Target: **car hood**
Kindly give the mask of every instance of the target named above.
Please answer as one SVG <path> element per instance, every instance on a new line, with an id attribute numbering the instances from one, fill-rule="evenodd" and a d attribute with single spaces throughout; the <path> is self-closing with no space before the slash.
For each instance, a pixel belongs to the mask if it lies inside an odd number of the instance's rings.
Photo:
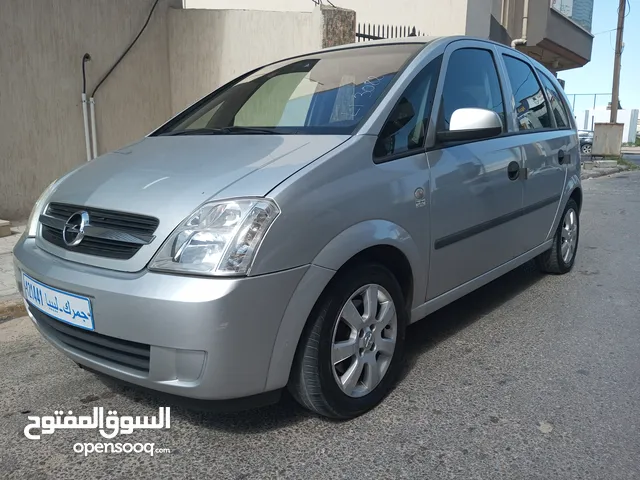
<path id="1" fill-rule="evenodd" d="M 154 241 L 140 250 L 131 260 L 115 260 L 75 253 L 55 246 L 38 237 L 38 245 L 51 253 L 70 260 L 111 269 L 131 272 L 142 270 L 174 228 L 200 205 L 208 200 L 242 196 L 264 196 L 276 186 L 294 173 L 347 140 L 349 136 L 315 135 L 218 135 L 208 136 L 148 137 L 134 144 L 95 159 L 77 169 L 64 179 L 48 201 L 151 216 L 160 219 Z"/>

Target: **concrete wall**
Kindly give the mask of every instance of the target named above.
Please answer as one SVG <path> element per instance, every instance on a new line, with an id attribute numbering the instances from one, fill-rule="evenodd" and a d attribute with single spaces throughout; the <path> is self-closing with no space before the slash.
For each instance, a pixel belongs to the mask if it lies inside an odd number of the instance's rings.
<path id="1" fill-rule="evenodd" d="M 169 55 L 171 67 L 171 108 L 174 115 L 216 88 L 251 69 L 282 58 L 320 49 L 323 42 L 323 17 L 319 8 L 312 12 L 281 12 L 238 10 L 169 10 Z"/>
<path id="2" fill-rule="evenodd" d="M 328 48 L 353 43 L 355 37 L 356 27 L 356 13 L 352 10 L 323 7 L 318 11 L 321 15 L 322 33 L 322 48 Z"/>
<path id="3" fill-rule="evenodd" d="M 531 56 L 555 72 L 581 66 L 590 61 L 593 40 L 593 36 L 581 26 L 550 7 L 550 2 L 543 0 L 529 0 L 527 45 L 518 47 L 522 51 Z M 506 38 L 516 39 L 522 37 L 522 21 L 524 13 L 524 0 L 511 0 L 505 4 L 506 10 L 504 25 L 506 30 L 505 36 L 495 24 L 492 28 L 492 38 L 499 40 Z"/>
<path id="4" fill-rule="evenodd" d="M 466 27 L 465 34 L 467 35 L 485 38 L 489 38 L 491 25 L 491 19 L 495 12 L 499 7 L 494 0 L 472 0 L 468 2 L 466 13 Z"/>
<path id="5" fill-rule="evenodd" d="M 621 143 L 634 143 L 636 139 L 637 133 L 638 118 L 639 110 L 635 109 L 618 110 L 617 121 L 619 124 L 623 124 L 623 130 Z M 605 124 L 609 123 L 611 111 L 603 109 L 585 110 L 581 123 L 579 123 L 580 128 L 591 130 L 594 129 L 594 125 L 600 123 Z"/>
<path id="6" fill-rule="evenodd" d="M 275 11 L 284 11 L 311 12 L 316 6 L 313 1 L 309 0 L 182 0 L 184 8 L 189 9 L 216 9 L 227 10 L 231 9 L 244 10 Z"/>
<path id="7" fill-rule="evenodd" d="M 614 124 L 610 123 L 595 123 L 592 151 L 592 155 L 598 156 L 603 155 L 620 155 L 623 135 L 623 125 L 619 123 Z"/>
<path id="8" fill-rule="evenodd" d="M 92 89 L 139 30 L 149 12 L 152 0 L 105 1 L 101 0 L 1 0 L 0 13 L 0 154 L 0 218 L 17 219 L 27 216 L 36 198 L 50 182 L 86 160 L 81 104 L 81 58 L 88 51 L 93 59 L 87 66 L 88 86 Z M 97 120 L 100 150 L 104 152 L 137 139 L 168 118 L 170 113 L 169 68 L 167 51 L 166 4 L 163 0 L 143 36 L 97 94 Z"/>
<path id="9" fill-rule="evenodd" d="M 546 38 L 560 46 L 571 46 L 571 52 L 583 59 L 590 61 L 593 41 L 593 37 L 589 32 L 567 17 L 550 8 L 546 33 Z"/>
<path id="10" fill-rule="evenodd" d="M 427 36 L 434 36 L 458 34 L 464 34 L 467 24 L 467 8 L 468 0 L 450 0 L 446 2 L 439 0 L 424 0 L 417 2 L 413 0 L 349 0 L 342 0 L 338 3 L 334 2 L 341 7 L 356 11 L 357 22 L 399 26 L 414 26 Z M 485 1 L 483 0 L 471 0 L 475 1 Z"/>
<path id="11" fill-rule="evenodd" d="M 0 165 L 0 219 L 25 219 L 35 200 L 49 183 L 86 160 L 81 100 L 82 84 L 81 68 L 83 55 L 87 52 L 93 57 L 87 65 L 87 89 L 89 93 L 135 37 L 149 13 L 153 0 L 0 0 Z M 318 8 L 311 12 L 284 12 L 233 10 L 182 10 L 182 0 L 161 0 L 145 32 L 96 94 L 96 113 L 98 152 L 104 153 L 141 138 L 172 116 L 214 89 L 248 70 L 282 58 L 320 49 L 324 45 L 354 41 L 354 12 Z"/>
<path id="12" fill-rule="evenodd" d="M 357 22 L 399 26 L 415 26 L 426 35 L 433 36 L 457 34 L 464 34 L 467 27 L 467 4 L 477 2 L 491 4 L 485 0 L 448 0 L 444 2 L 440 0 L 340 0 L 332 3 L 342 8 L 356 11 Z M 313 9 L 315 3 L 310 0 L 183 0 L 186 8 L 231 9 L 271 10 L 284 11 L 303 11 L 308 12 Z M 487 28 L 485 37 L 488 35 L 489 16 L 487 12 L 485 16 Z M 479 23 L 485 23 L 484 17 Z"/>

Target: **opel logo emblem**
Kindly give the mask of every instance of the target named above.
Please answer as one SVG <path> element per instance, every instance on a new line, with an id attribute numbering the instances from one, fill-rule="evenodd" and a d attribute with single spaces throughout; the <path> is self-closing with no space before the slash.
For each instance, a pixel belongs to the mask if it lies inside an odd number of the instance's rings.
<path id="1" fill-rule="evenodd" d="M 85 234 L 84 229 L 89 223 L 89 214 L 85 211 L 80 211 L 73 214 L 66 222 L 62 232 L 63 240 L 67 246 L 73 247 L 78 245 L 83 239 Z"/>

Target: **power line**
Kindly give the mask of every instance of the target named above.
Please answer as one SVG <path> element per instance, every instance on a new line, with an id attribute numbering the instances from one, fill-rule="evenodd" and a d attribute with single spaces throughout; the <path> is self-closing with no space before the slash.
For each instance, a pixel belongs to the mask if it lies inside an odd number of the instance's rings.
<path id="1" fill-rule="evenodd" d="M 140 31 L 130 44 L 104 76 L 99 82 L 92 92 L 91 97 L 94 97 L 97 91 L 130 50 L 135 44 L 143 33 L 147 27 L 155 9 L 160 1 L 156 0 L 155 1 L 150 10 L 146 20 Z"/>
<path id="2" fill-rule="evenodd" d="M 600 35 L 605 33 L 609 33 L 617 30 L 617 28 L 612 28 L 614 29 L 611 29 L 603 31 L 596 33 L 592 34 L 595 36 Z"/>

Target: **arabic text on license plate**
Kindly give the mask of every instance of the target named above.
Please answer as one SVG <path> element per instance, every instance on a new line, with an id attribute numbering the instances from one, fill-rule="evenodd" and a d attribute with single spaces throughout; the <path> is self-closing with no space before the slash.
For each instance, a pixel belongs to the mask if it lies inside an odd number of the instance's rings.
<path id="1" fill-rule="evenodd" d="M 94 330 L 94 324 L 90 300 L 88 298 L 65 292 L 45 285 L 31 278 L 23 272 L 22 277 L 24 297 L 30 304 L 44 313 L 62 322 L 70 324 L 88 330 Z"/>

